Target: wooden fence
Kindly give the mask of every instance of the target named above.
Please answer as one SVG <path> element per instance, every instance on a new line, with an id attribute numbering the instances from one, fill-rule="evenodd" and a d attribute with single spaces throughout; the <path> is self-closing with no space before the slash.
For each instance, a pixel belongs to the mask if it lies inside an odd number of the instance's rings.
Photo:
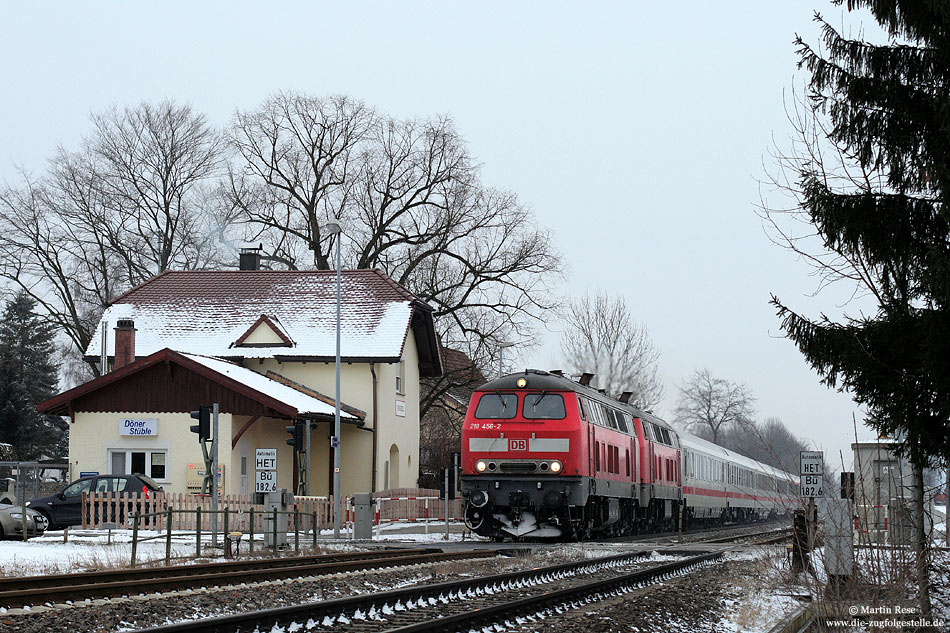
<path id="1" fill-rule="evenodd" d="M 212 502 L 210 497 L 183 493 L 150 493 L 148 497 L 141 493 L 84 493 L 81 518 L 82 527 L 88 529 L 104 529 L 109 522 L 119 529 L 131 529 L 136 511 L 142 516 L 151 515 L 140 522 L 140 529 L 166 530 L 167 511 L 171 508 L 171 529 L 189 531 L 196 530 L 200 508 L 202 531 L 210 530 Z M 376 522 L 444 520 L 444 502 L 438 499 L 439 491 L 431 489 L 404 488 L 378 492 L 373 495 L 375 501 L 374 518 Z M 228 529 L 246 532 L 250 532 L 252 516 L 254 521 L 253 531 L 258 534 L 273 528 L 269 518 L 273 515 L 264 505 L 254 504 L 251 495 L 221 495 L 218 500 L 219 513 L 228 512 Z M 333 508 L 332 497 L 296 497 L 291 512 L 296 508 L 299 531 L 309 532 L 315 525 L 317 529 L 333 528 Z M 461 502 L 457 499 L 449 504 L 450 518 L 458 519 L 461 515 Z M 352 521 L 352 496 L 344 500 L 344 522 Z M 294 530 L 292 517 L 288 522 L 288 530 Z M 223 527 L 223 517 L 219 515 L 219 527 Z"/>

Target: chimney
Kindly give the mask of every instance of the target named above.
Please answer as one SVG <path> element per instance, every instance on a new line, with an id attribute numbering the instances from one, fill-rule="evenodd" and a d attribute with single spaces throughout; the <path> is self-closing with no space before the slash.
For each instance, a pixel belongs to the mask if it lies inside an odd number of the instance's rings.
<path id="1" fill-rule="evenodd" d="M 135 361 L 135 332 L 134 321 L 130 319 L 118 319 L 115 331 L 115 353 L 113 369 L 117 370 Z"/>
<path id="2" fill-rule="evenodd" d="M 262 244 L 257 247 L 240 248 L 242 249 L 239 255 L 239 270 L 255 271 L 260 269 Z"/>

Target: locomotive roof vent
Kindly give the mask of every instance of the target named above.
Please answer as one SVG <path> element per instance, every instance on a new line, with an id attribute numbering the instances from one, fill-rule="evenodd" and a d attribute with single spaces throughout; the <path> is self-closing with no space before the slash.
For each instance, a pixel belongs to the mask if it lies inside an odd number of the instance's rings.
<path id="1" fill-rule="evenodd" d="M 619 400 L 623 403 L 628 405 L 629 401 L 633 394 L 634 393 L 630 391 L 626 391 L 621 394 Z"/>
<path id="2" fill-rule="evenodd" d="M 558 376 L 563 376 L 563 371 L 559 369 L 555 369 L 557 370 L 550 370 L 550 372 L 548 373 Z"/>
<path id="3" fill-rule="evenodd" d="M 594 378 L 595 374 L 591 373 L 583 372 L 578 382 L 582 385 L 588 386 L 593 378 Z"/>

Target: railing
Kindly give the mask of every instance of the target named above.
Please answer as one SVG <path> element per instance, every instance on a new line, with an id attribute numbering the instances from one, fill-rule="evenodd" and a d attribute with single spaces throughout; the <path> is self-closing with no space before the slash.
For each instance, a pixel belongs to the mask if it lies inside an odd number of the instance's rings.
<path id="1" fill-rule="evenodd" d="M 83 493 L 81 524 L 84 529 L 102 529 L 113 526 L 118 529 L 132 529 L 134 515 L 137 510 L 142 518 L 139 529 L 165 530 L 170 516 L 172 530 L 191 531 L 196 529 L 200 510 L 204 516 L 206 529 L 212 510 L 211 497 L 182 493 L 151 493 L 147 496 L 142 493 Z M 374 523 L 381 523 L 444 520 L 444 502 L 438 499 L 438 490 L 431 489 L 405 488 L 374 493 Z M 266 505 L 254 504 L 251 495 L 220 495 L 218 501 L 218 513 L 227 513 L 230 528 L 244 532 L 262 533 L 271 525 L 265 516 L 271 511 Z M 300 529 L 309 532 L 316 526 L 317 530 L 333 528 L 333 506 L 331 497 L 313 496 L 296 496 L 294 505 L 302 522 Z M 458 519 L 462 512 L 460 499 L 449 502 L 449 519 Z M 352 496 L 345 499 L 344 523 L 352 521 Z"/>
<path id="2" fill-rule="evenodd" d="M 255 535 L 263 535 L 268 548 L 282 541 L 297 551 L 309 541 L 316 547 L 319 531 L 333 526 L 332 497 L 295 497 L 294 504 L 284 511 L 253 503 L 249 495 L 223 495 L 219 497 L 217 510 L 213 510 L 211 497 L 180 493 L 91 493 L 82 493 L 81 527 L 96 529 L 115 528 L 132 530 L 131 566 L 136 564 L 138 545 L 144 540 L 164 539 L 166 565 L 171 561 L 173 531 L 180 537 L 182 533 L 195 535 L 195 557 L 202 555 L 202 538 L 213 531 L 227 539 L 232 532 L 248 534 L 247 548 L 253 552 Z M 374 524 L 425 521 L 427 532 L 429 522 L 445 520 L 445 502 L 439 499 L 437 490 L 423 489 L 397 489 L 374 494 Z M 344 523 L 349 526 L 353 519 L 352 496 L 345 499 Z M 449 519 L 458 518 L 461 513 L 461 502 L 457 499 L 449 502 Z M 140 530 L 157 531 L 157 535 L 141 537 Z"/>

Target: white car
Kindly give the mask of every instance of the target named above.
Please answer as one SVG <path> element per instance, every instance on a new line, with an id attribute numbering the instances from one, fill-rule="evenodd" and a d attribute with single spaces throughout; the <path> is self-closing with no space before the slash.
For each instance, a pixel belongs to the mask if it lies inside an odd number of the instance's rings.
<path id="1" fill-rule="evenodd" d="M 15 538 L 22 539 L 24 523 L 23 508 L 19 506 L 7 504 L 0 504 L 0 540 L 7 538 Z M 26 508 L 26 521 L 27 537 L 36 536 L 42 536 L 48 526 L 48 520 L 40 513 Z"/>

